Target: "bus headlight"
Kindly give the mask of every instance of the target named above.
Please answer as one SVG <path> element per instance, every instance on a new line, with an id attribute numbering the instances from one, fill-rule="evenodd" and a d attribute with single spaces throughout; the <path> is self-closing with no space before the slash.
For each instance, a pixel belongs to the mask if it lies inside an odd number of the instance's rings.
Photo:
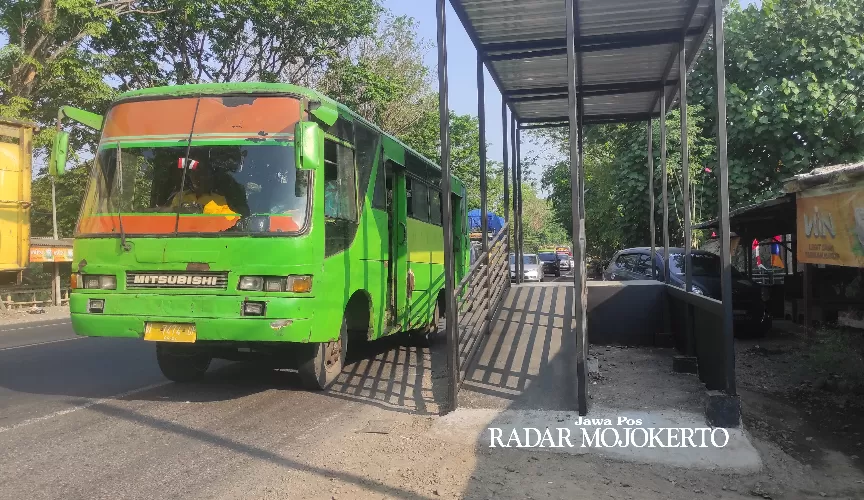
<path id="1" fill-rule="evenodd" d="M 300 293 L 307 293 L 311 291 L 312 285 L 312 276 L 306 275 L 295 275 L 297 276 L 279 277 L 247 276 L 241 277 L 238 284 L 238 289 L 245 291 L 287 292 Z"/>
<path id="2" fill-rule="evenodd" d="M 242 276 L 239 281 L 238 288 L 239 290 L 248 291 L 262 291 L 264 283 L 264 278 L 259 276 Z"/>
<path id="3" fill-rule="evenodd" d="M 71 278 L 71 288 L 76 289 L 91 289 L 114 290 L 116 289 L 116 276 L 112 275 L 91 275 L 74 273 Z"/>

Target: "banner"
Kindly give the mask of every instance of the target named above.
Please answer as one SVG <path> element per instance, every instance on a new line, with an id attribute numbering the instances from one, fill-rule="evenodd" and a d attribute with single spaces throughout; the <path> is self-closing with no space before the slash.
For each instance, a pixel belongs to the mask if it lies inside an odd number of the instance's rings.
<path id="1" fill-rule="evenodd" d="M 797 194 L 797 257 L 799 262 L 815 264 L 823 264 L 856 267 L 864 267 L 864 182 L 854 185 L 836 186 L 813 189 Z"/>
<path id="2" fill-rule="evenodd" d="M 33 263 L 56 262 L 72 262 L 73 253 L 72 248 L 64 247 L 41 247 L 31 246 L 30 251 L 30 262 Z"/>

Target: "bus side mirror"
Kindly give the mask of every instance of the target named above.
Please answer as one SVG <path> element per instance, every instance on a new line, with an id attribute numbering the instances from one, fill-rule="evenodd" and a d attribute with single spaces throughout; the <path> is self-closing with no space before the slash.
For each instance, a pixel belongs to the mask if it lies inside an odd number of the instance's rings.
<path id="1" fill-rule="evenodd" d="M 323 144 L 319 137 L 323 134 L 320 134 L 320 127 L 315 122 L 298 122 L 295 128 L 295 163 L 297 168 L 303 170 L 318 170 L 323 168 Z"/>
<path id="2" fill-rule="evenodd" d="M 62 131 L 58 131 L 54 137 L 49 165 L 49 174 L 56 178 L 60 176 L 64 173 L 67 160 L 69 136 L 68 132 Z"/>

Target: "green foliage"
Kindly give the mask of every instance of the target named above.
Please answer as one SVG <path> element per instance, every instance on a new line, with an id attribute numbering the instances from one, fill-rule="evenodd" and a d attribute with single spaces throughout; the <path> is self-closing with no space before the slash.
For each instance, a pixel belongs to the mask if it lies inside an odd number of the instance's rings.
<path id="1" fill-rule="evenodd" d="M 0 116 L 30 119 L 44 125 L 52 123 L 60 106 L 73 101 L 79 107 L 90 110 L 96 110 L 104 106 L 113 95 L 112 88 L 104 80 L 106 55 L 87 50 L 87 42 L 105 34 L 107 24 L 119 20 L 138 7 L 135 0 L 99 1 L 85 0 L 0 0 L 0 34 L 8 38 L 8 45 L 0 50 Z M 53 133 L 49 127 L 36 136 L 35 143 L 38 148 L 50 144 Z M 77 148 L 94 138 L 81 131 L 76 131 L 72 138 L 73 147 Z"/>
<path id="2" fill-rule="evenodd" d="M 110 73 L 120 81 L 121 90 L 163 85 L 202 82 L 259 81 L 308 84 L 356 38 L 371 34 L 381 8 L 375 0 L 141 0 L 141 11 L 120 22 L 111 22 L 106 35 L 95 41 L 94 47 L 101 52 L 112 54 Z"/>
<path id="3" fill-rule="evenodd" d="M 861 97 L 864 84 L 864 4 L 858 0 L 833 0 L 829 2 L 809 0 L 764 0 L 761 10 L 751 6 L 743 10 L 735 4 L 726 14 L 726 47 L 729 178 L 732 207 L 776 196 L 783 179 L 819 166 L 856 161 L 864 156 L 864 101 Z M 713 82 L 714 55 L 710 43 L 691 79 L 690 100 L 705 106 L 702 136 L 712 137 L 715 128 L 716 98 Z"/>
<path id="4" fill-rule="evenodd" d="M 80 210 L 83 195 L 86 190 L 92 163 L 87 162 L 66 170 L 65 175 L 56 180 L 56 190 L 58 233 L 59 237 L 64 238 L 72 237 Z M 36 236 L 53 236 L 51 193 L 51 178 L 43 172 L 32 184 L 31 235 Z"/>
<path id="5" fill-rule="evenodd" d="M 538 191 L 532 183 L 524 182 L 522 187 L 523 207 L 523 241 L 526 253 L 535 253 L 544 248 L 564 244 L 570 240 L 563 226 L 557 222 L 554 212 L 549 201 L 540 197 Z"/>
<path id="6" fill-rule="evenodd" d="M 327 70 L 317 85 L 320 90 L 347 105 L 390 134 L 399 135 L 410 133 L 431 113 L 437 112 L 437 104 L 430 80 L 430 71 L 423 62 L 423 54 L 429 48 L 426 42 L 418 38 L 416 21 L 407 17 L 394 17 L 387 15 L 380 20 L 378 30 L 374 35 L 363 37 L 354 42 L 346 55 L 329 63 Z"/>
<path id="7" fill-rule="evenodd" d="M 853 161 L 864 157 L 864 102 L 861 98 L 864 81 L 864 4 L 856 0 L 821 2 L 810 0 L 764 0 L 762 11 L 752 6 L 743 10 L 735 3 L 726 13 L 726 43 L 729 181 L 730 200 L 733 207 L 757 202 L 777 195 L 783 179 L 818 166 Z M 646 125 L 641 124 L 595 126 L 587 130 L 585 139 L 586 203 L 586 234 L 589 257 L 607 259 L 619 248 L 650 244 Z M 714 84 L 714 57 L 710 41 L 690 79 L 688 91 L 688 125 L 691 205 L 689 209 L 694 222 L 716 218 L 718 186 L 716 176 L 716 92 Z M 680 133 L 680 110 L 672 110 L 667 118 L 667 139 L 671 244 L 683 245 L 683 217 Z M 560 162 L 547 169 L 542 182 L 551 193 L 555 214 L 568 231 L 572 230 L 569 162 Z M 656 242 L 662 243 L 662 209 L 659 123 L 655 119 L 653 133 Z M 542 135 L 552 146 L 567 154 L 567 137 L 559 131 Z"/>

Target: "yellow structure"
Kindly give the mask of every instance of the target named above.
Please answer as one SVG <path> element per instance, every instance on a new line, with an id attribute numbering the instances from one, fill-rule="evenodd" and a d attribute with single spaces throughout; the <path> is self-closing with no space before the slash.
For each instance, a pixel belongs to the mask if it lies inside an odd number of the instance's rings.
<path id="1" fill-rule="evenodd" d="M 29 260 L 30 218 L 32 165 L 32 136 L 37 127 L 34 123 L 0 118 L 0 284 L 19 283 L 23 269 L 27 267 Z"/>

